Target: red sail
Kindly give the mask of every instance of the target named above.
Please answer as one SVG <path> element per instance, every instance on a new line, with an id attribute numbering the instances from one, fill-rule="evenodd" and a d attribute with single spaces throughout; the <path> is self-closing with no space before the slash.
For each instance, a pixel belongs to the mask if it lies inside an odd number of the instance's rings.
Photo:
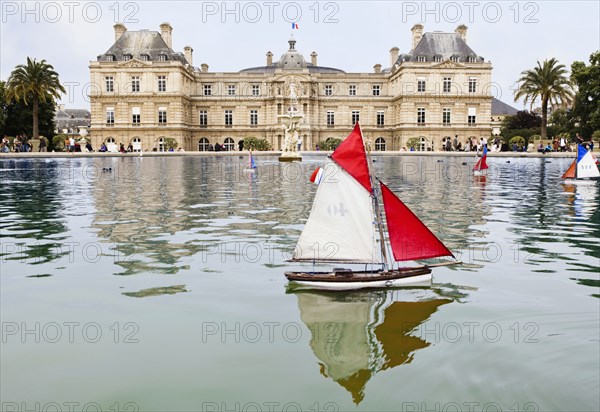
<path id="1" fill-rule="evenodd" d="M 331 158 L 357 181 L 368 191 L 372 194 L 372 189 L 366 155 L 361 131 L 358 121 L 353 130 L 332 154 Z"/>
<path id="2" fill-rule="evenodd" d="M 488 169 L 488 166 L 486 161 L 486 157 L 481 157 L 476 164 L 473 169 L 473 171 L 479 171 L 483 170 Z"/>
<path id="3" fill-rule="evenodd" d="M 561 178 L 564 179 L 572 178 L 576 178 L 577 159 L 575 159 L 571 165 Z"/>
<path id="4" fill-rule="evenodd" d="M 488 166 L 486 161 L 487 157 L 487 146 L 484 146 L 482 156 L 473 168 L 473 171 L 479 171 L 483 170 L 488 169 Z"/>
<path id="5" fill-rule="evenodd" d="M 380 182 L 389 236 L 395 261 L 402 261 L 424 259 L 442 256 L 453 256 L 452 252 L 447 248 L 389 188 Z"/>

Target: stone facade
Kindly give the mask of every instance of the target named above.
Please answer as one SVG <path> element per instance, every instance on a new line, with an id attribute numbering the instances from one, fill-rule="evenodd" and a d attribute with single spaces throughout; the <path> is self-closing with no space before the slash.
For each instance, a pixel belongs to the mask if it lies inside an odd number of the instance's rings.
<path id="1" fill-rule="evenodd" d="M 66 109 L 64 105 L 60 104 L 56 111 L 54 119 L 56 133 L 71 134 L 75 134 L 79 135 L 81 129 L 85 128 L 86 129 L 90 126 L 91 118 L 91 114 L 88 110 L 82 109 Z"/>
<path id="2" fill-rule="evenodd" d="M 186 46 L 182 54 L 172 50 L 172 27 L 165 22 L 159 31 L 128 31 L 123 24 L 115 24 L 115 42 L 109 50 L 90 63 L 91 81 L 91 134 L 95 148 L 103 142 L 133 143 L 135 148 L 143 150 L 162 150 L 164 139 L 173 137 L 185 151 L 206 150 L 217 143 L 236 150 L 238 141 L 249 137 L 266 138 L 276 151 L 282 148 L 284 132 L 281 117 L 288 109 L 291 84 L 298 96 L 298 108 L 304 116 L 300 129 L 303 150 L 314 150 L 317 144 L 329 138 L 343 139 L 352 130 L 354 120 L 359 120 L 365 136 L 372 141 L 374 150 L 399 150 L 410 143 L 418 150 L 440 150 L 444 139 L 458 135 L 461 142 L 471 137 L 489 137 L 491 132 L 491 64 L 473 52 L 466 43 L 467 26 L 459 26 L 455 33 L 423 33 L 423 26 L 415 25 L 412 30 L 412 50 L 404 55 L 395 47 L 390 50 L 390 68 L 376 64 L 371 73 L 348 73 L 340 69 L 318 66 L 316 52 L 311 53 L 309 62 L 296 50 L 294 38 L 290 39 L 288 50 L 275 62 L 271 52 L 266 53 L 266 66 L 249 68 L 237 72 L 217 73 L 209 71 L 208 64 L 193 67 L 192 47 Z"/>

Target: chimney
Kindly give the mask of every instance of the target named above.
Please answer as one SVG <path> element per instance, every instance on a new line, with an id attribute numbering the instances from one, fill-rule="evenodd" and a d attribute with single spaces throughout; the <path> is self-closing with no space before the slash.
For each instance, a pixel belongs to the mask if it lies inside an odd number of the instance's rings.
<path id="1" fill-rule="evenodd" d="M 193 66 L 193 48 L 190 46 L 185 46 L 184 49 L 184 54 L 186 59 L 189 64 L 189 65 Z"/>
<path id="2" fill-rule="evenodd" d="M 377 73 L 381 73 L 381 69 L 382 65 L 380 64 L 376 64 L 372 67 L 374 68 L 374 72 Z"/>
<path id="3" fill-rule="evenodd" d="M 165 22 L 160 25 L 161 32 L 161 36 L 164 41 L 167 45 L 168 47 L 172 49 L 172 32 L 173 28 L 170 24 Z"/>
<path id="4" fill-rule="evenodd" d="M 273 62 L 273 53 L 270 51 L 269 50 L 266 54 L 267 60 L 267 66 L 271 66 Z"/>
<path id="5" fill-rule="evenodd" d="M 399 48 L 397 47 L 392 47 L 394 48 L 390 49 L 390 56 L 391 62 L 390 67 L 393 67 L 396 63 L 398 59 L 399 53 Z"/>
<path id="6" fill-rule="evenodd" d="M 423 25 L 419 24 L 415 24 L 412 28 L 411 30 L 412 34 L 412 50 L 414 50 L 421 39 L 423 34 Z"/>
<path id="7" fill-rule="evenodd" d="M 456 28 L 455 32 L 460 36 L 462 40 L 466 42 L 467 40 L 467 31 L 468 27 L 465 25 L 460 25 Z"/>
<path id="8" fill-rule="evenodd" d="M 201 65 L 201 72 L 208 72 L 209 67 L 208 64 L 204 63 L 202 64 Z"/>
<path id="9" fill-rule="evenodd" d="M 313 51 L 310 56 L 311 56 L 311 63 L 313 66 L 317 66 L 317 56 L 318 56 L 316 52 L 314 51 Z"/>
<path id="10" fill-rule="evenodd" d="M 114 28 L 115 36 L 115 42 L 120 38 L 127 29 L 125 25 L 122 23 L 117 23 L 112 27 Z"/>

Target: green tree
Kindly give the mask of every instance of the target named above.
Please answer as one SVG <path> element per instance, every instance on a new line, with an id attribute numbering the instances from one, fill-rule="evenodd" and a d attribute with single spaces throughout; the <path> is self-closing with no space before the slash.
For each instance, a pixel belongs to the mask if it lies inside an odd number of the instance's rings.
<path id="1" fill-rule="evenodd" d="M 33 138 L 38 138 L 39 134 L 39 108 L 40 102 L 45 102 L 49 101 L 53 103 L 55 99 L 59 99 L 61 94 L 66 92 L 64 88 L 60 83 L 58 76 L 53 67 L 44 60 L 38 62 L 34 59 L 27 57 L 27 65 L 19 65 L 11 72 L 6 85 L 6 99 L 14 99 L 18 102 L 23 101 L 27 106 L 31 100 L 33 123 L 32 130 Z"/>
<path id="2" fill-rule="evenodd" d="M 29 136 L 33 135 L 32 120 L 33 112 L 32 108 L 26 105 L 22 102 L 18 102 L 12 99 L 2 107 L 4 118 L 4 125 L 0 127 L 0 135 L 14 136 L 25 133 Z M 39 103 L 39 134 L 49 137 L 55 135 L 55 125 L 54 121 L 55 113 L 55 107 L 54 102 L 49 101 Z"/>
<path id="3" fill-rule="evenodd" d="M 2 81 L 0 81 L 0 131 L 3 130 L 6 122 L 6 113 L 8 105 L 9 104 L 6 98 L 6 82 Z M 4 134 L 0 132 L 0 136 Z"/>
<path id="4" fill-rule="evenodd" d="M 409 149 L 413 148 L 412 149 L 416 150 L 420 143 L 420 138 L 414 137 L 408 139 L 406 144 L 408 148 Z"/>
<path id="5" fill-rule="evenodd" d="M 521 136 L 513 136 L 509 141 L 510 150 L 512 150 L 513 144 L 516 144 L 521 150 L 525 145 L 525 138 L 524 138 Z"/>
<path id="6" fill-rule="evenodd" d="M 572 113 L 572 117 L 574 121 L 579 123 L 579 130 L 583 137 L 588 137 L 596 130 L 600 130 L 600 51 L 596 51 L 590 55 L 590 65 L 586 66 L 584 62 L 575 61 L 571 66 L 571 79 L 576 86 L 578 90 L 575 96 Z"/>
<path id="7" fill-rule="evenodd" d="M 248 137 L 244 139 L 244 148 L 250 150 L 263 151 L 267 151 L 271 150 L 271 146 L 269 142 L 265 139 L 259 139 L 255 137 Z"/>
<path id="8" fill-rule="evenodd" d="M 178 142 L 175 138 L 169 137 L 168 137 L 164 139 L 164 146 L 166 150 L 173 149 L 175 149 L 179 147 L 179 143 Z"/>
<path id="9" fill-rule="evenodd" d="M 536 113 L 525 110 L 521 111 L 518 111 L 515 115 L 507 116 L 504 119 L 502 123 L 502 127 L 509 130 L 522 129 L 538 128 L 541 126 L 542 120 L 540 116 Z"/>
<path id="10" fill-rule="evenodd" d="M 552 127 L 549 126 L 548 129 L 551 135 L 555 135 L 572 130 L 573 125 L 571 119 L 571 115 L 567 110 L 563 109 L 556 109 L 550 117 L 550 122 L 552 125 Z"/>
<path id="11" fill-rule="evenodd" d="M 327 138 L 324 142 L 319 142 L 319 147 L 321 150 L 330 151 L 335 150 L 335 149 L 342 141 L 342 139 L 330 137 L 331 138 Z"/>
<path id="12" fill-rule="evenodd" d="M 564 106 L 570 102 L 573 98 L 573 94 L 571 82 L 566 76 L 567 71 L 564 65 L 558 63 L 554 57 L 549 60 L 545 60 L 541 65 L 538 60 L 537 65 L 534 69 L 523 71 L 518 81 L 519 86 L 515 93 L 515 102 L 524 97 L 525 104 L 529 102 L 533 105 L 539 99 L 541 102 L 542 118 L 541 129 L 541 136 L 545 141 L 547 134 L 547 122 L 548 104 L 553 103 Z"/>

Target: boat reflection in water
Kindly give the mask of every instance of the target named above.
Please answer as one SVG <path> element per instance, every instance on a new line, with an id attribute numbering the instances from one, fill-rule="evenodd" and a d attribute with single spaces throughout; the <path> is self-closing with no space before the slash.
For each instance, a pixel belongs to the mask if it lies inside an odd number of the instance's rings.
<path id="1" fill-rule="evenodd" d="M 301 318 L 311 332 L 311 348 L 319 361 L 321 375 L 332 379 L 351 393 L 354 402 L 358 404 L 363 400 L 365 387 L 370 378 L 378 372 L 412 362 L 416 351 L 428 347 L 430 343 L 414 335 L 415 329 L 437 311 L 438 307 L 454 301 L 437 297 L 427 299 L 433 292 L 419 289 L 408 290 L 380 290 L 344 293 L 338 292 L 329 292 L 287 291 L 297 295 Z"/>
<path id="2" fill-rule="evenodd" d="M 597 181 L 591 180 L 581 180 L 576 183 L 570 182 L 572 183 L 563 183 L 564 193 L 568 196 L 567 200 L 569 207 L 568 214 L 571 216 L 589 218 L 596 210 L 598 205 L 597 198 L 599 191 Z"/>

